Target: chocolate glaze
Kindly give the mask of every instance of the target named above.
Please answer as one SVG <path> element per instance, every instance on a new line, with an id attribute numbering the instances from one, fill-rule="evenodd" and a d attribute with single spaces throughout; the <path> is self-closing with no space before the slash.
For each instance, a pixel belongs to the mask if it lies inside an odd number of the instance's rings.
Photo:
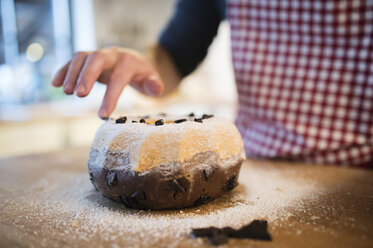
<path id="1" fill-rule="evenodd" d="M 117 183 L 117 176 L 115 172 L 111 172 L 107 174 L 107 186 L 112 187 L 114 187 Z"/>
<path id="2" fill-rule="evenodd" d="M 236 174 L 232 174 L 226 182 L 222 189 L 225 191 L 230 191 L 234 189 L 237 185 L 237 181 L 236 176 L 237 178 Z"/>
<path id="3" fill-rule="evenodd" d="M 217 168 L 218 167 L 213 165 L 203 170 L 203 174 L 206 181 L 214 174 L 217 169 Z"/>
<path id="4" fill-rule="evenodd" d="M 237 186 L 238 175 L 241 167 L 242 160 L 223 168 L 215 164 L 204 166 L 195 166 L 199 164 L 209 164 L 209 161 L 217 161 L 210 158 L 216 158 L 217 154 L 213 152 L 200 153 L 195 156 L 189 161 L 182 165 L 176 163 L 166 166 L 160 166 L 145 172 L 135 172 L 129 169 L 119 169 L 113 165 L 116 157 L 120 156 L 125 158 L 126 154 L 116 153 L 111 152 L 106 155 L 111 158 L 105 161 L 113 161 L 113 164 L 107 163 L 102 169 L 97 170 L 93 164 L 95 161 L 94 157 L 99 152 L 92 148 L 90 157 L 94 158 L 88 161 L 89 173 L 94 180 L 92 182 L 97 189 L 105 196 L 115 201 L 123 203 L 127 207 L 141 209 L 175 209 L 204 204 L 223 194 Z M 107 183 L 108 177 L 111 179 L 114 172 L 116 176 L 116 181 L 115 185 Z M 205 173 L 207 168 L 213 168 L 213 173 Z M 129 162 L 129 157 L 122 159 L 123 163 Z"/>

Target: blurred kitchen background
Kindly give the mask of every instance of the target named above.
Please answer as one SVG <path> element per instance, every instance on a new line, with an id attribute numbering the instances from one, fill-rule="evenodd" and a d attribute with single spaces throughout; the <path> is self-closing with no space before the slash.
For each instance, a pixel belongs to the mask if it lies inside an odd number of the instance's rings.
<path id="1" fill-rule="evenodd" d="M 65 64 L 77 50 L 90 50 L 110 46 L 121 46 L 143 51 L 157 40 L 159 34 L 173 12 L 176 0 L 4 0 L 0 1 L 0 157 L 41 152 L 76 146 L 89 146 L 98 127 L 102 122 L 96 115 L 106 88 L 96 83 L 89 97 L 85 98 L 64 95 L 61 88 L 53 88 L 50 84 L 53 75 L 61 65 Z M 113 118 L 122 114 L 131 115 L 164 112 L 172 114 L 185 114 L 190 112 L 203 113 L 212 113 L 234 119 L 237 95 L 233 77 L 230 50 L 229 25 L 223 22 L 205 60 L 191 75 L 184 79 L 178 90 L 170 96 L 160 99 L 153 99 L 142 95 L 127 86 L 121 97 Z"/>

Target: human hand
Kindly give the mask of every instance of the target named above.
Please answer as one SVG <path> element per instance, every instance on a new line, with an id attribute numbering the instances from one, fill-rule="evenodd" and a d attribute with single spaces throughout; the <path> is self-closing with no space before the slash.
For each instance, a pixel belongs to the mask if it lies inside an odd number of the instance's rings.
<path id="1" fill-rule="evenodd" d="M 63 87 L 64 92 L 69 95 L 75 94 L 80 97 L 84 97 L 88 95 L 96 81 L 107 85 L 107 87 L 105 95 L 98 113 L 99 117 L 104 118 L 108 118 L 115 108 L 120 95 L 126 85 L 130 85 L 139 91 L 147 95 L 154 96 L 160 96 L 164 90 L 164 85 L 159 74 L 149 60 L 138 52 L 128 49 L 116 47 L 111 47 L 91 52 L 77 52 L 69 62 L 59 69 L 51 84 L 56 87 Z"/>

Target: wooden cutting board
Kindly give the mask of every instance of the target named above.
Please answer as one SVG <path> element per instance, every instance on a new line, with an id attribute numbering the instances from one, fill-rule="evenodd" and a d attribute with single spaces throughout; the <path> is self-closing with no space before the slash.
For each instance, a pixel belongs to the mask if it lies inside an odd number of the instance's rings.
<path id="1" fill-rule="evenodd" d="M 220 227 L 229 226 L 237 228 L 250 222 L 255 219 L 268 219 L 268 228 L 273 240 L 269 241 L 242 240 L 232 239 L 224 247 L 373 247 L 373 170 L 340 168 L 329 166 L 314 166 L 290 163 L 249 160 L 244 163 L 239 179 L 240 185 L 230 193 L 205 205 L 181 210 L 155 211 L 143 211 L 128 209 L 101 196 L 90 183 L 87 171 L 88 148 L 81 148 L 36 155 L 0 159 L 0 247 L 168 247 L 210 247 L 208 240 L 190 237 L 191 228 L 212 226 Z"/>

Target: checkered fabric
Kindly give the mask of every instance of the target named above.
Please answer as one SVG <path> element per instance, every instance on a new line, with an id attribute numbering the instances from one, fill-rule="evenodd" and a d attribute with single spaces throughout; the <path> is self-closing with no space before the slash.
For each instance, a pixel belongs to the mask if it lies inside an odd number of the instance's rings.
<path id="1" fill-rule="evenodd" d="M 243 137 L 247 155 L 252 157 L 273 158 L 280 158 L 305 161 L 320 164 L 334 164 L 361 167 L 373 167 L 373 0 L 227 0 L 227 17 L 231 26 L 232 56 L 239 97 L 239 113 L 236 123 Z"/>

